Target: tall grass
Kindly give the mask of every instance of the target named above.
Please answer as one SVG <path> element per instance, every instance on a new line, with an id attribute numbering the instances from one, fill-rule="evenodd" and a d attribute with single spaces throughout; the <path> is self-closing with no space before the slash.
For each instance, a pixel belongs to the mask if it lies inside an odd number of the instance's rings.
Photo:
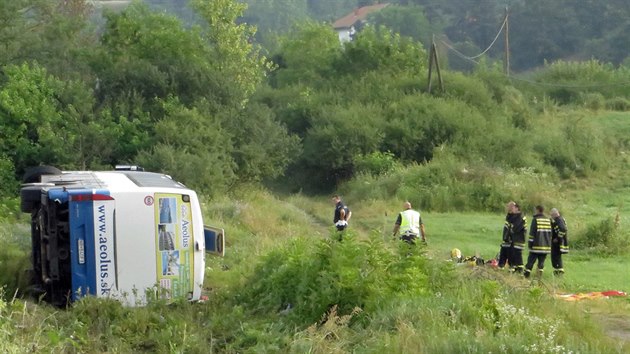
<path id="1" fill-rule="evenodd" d="M 389 198 L 393 196 L 399 199 L 412 201 L 421 209 L 436 211 L 461 211 L 472 210 L 495 211 L 502 210 L 506 200 L 517 200 L 526 208 L 539 204 L 548 204 L 562 197 L 556 192 L 558 180 L 554 174 L 529 168 L 509 169 L 496 168 L 481 161 L 475 164 L 458 158 L 447 152 L 440 152 L 431 162 L 398 169 L 381 176 L 361 175 L 341 187 L 347 198 L 360 201 Z"/>
<path id="2" fill-rule="evenodd" d="M 208 223 L 226 225 L 229 243 L 226 259 L 208 258 L 205 290 L 210 299 L 203 303 L 178 302 L 167 304 L 157 299 L 142 308 L 127 308 L 115 301 L 87 298 L 63 310 L 18 299 L 2 300 L 1 321 L 4 338 L 2 352 L 23 352 L 25 347 L 35 352 L 154 352 L 158 353 L 259 352 L 395 352 L 521 352 L 537 350 L 549 352 L 622 352 L 624 348 L 606 337 L 597 323 L 600 319 L 584 317 L 581 305 L 557 303 L 545 287 L 483 267 L 456 267 L 431 249 L 438 244 L 429 242 L 428 248 L 410 248 L 404 243 L 384 240 L 368 220 L 373 215 L 361 205 L 355 205 L 356 218 L 342 243 L 336 240 L 329 226 L 332 206 L 325 200 L 295 196 L 282 200 L 259 188 L 242 188 L 230 198 L 207 201 L 204 207 Z M 13 238 L 7 245 L 19 248 Z M 303 226 L 296 232 L 295 225 Z"/>

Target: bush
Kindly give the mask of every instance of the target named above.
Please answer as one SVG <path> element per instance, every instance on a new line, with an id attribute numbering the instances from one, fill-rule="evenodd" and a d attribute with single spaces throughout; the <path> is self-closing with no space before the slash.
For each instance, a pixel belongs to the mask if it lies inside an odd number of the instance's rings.
<path id="1" fill-rule="evenodd" d="M 614 98 L 608 99 L 605 103 L 607 109 L 617 111 L 621 111 L 625 112 L 630 110 L 630 100 L 627 99 L 623 97 L 616 97 Z"/>
<path id="2" fill-rule="evenodd" d="M 606 101 L 604 96 L 600 93 L 586 93 L 581 95 L 582 104 L 585 108 L 596 111 L 604 109 L 606 105 Z"/>
<path id="3" fill-rule="evenodd" d="M 432 161 L 397 169 L 388 174 L 376 177 L 363 175 L 357 177 L 343 185 L 342 189 L 347 198 L 357 201 L 376 199 L 389 198 L 393 195 L 400 200 L 410 200 L 421 209 L 444 212 L 449 211 L 478 210 L 495 211 L 502 210 L 506 200 L 519 200 L 525 209 L 537 204 L 551 202 L 557 195 L 555 182 L 557 178 L 551 169 L 518 168 L 500 169 L 482 161 L 470 162 L 457 157 L 446 149 L 438 152 Z"/>
<path id="4" fill-rule="evenodd" d="M 545 163 L 555 168 L 562 177 L 566 178 L 574 176 L 587 176 L 592 172 L 604 169 L 609 163 L 606 135 L 602 132 L 602 128 L 593 121 L 586 118 L 583 113 L 575 112 L 570 112 L 566 114 L 558 114 L 540 121 L 535 127 L 533 134 L 534 149 L 541 157 Z"/>
<path id="5" fill-rule="evenodd" d="M 13 196 L 17 195 L 19 184 L 16 178 L 14 166 L 11 160 L 5 155 L 0 153 L 0 198 L 4 197 Z"/>
<path id="6" fill-rule="evenodd" d="M 361 154 L 355 157 L 354 161 L 355 171 L 356 175 L 365 174 L 375 176 L 382 175 L 392 171 L 399 165 L 394 156 L 391 152 L 382 152 L 378 151 L 365 155 Z"/>
<path id="7" fill-rule="evenodd" d="M 627 253 L 630 249 L 630 234 L 620 229 L 620 215 L 619 212 L 613 217 L 612 216 L 595 223 L 588 225 L 586 229 L 576 236 L 575 240 L 570 247 L 577 249 L 589 250 L 606 255 L 618 255 Z"/>
<path id="8" fill-rule="evenodd" d="M 15 224 L 5 223 L 0 228 L 0 286 L 4 286 L 4 295 L 9 299 L 17 293 L 21 294 L 24 289 L 29 285 L 29 280 L 27 270 L 31 268 L 29 255 L 30 253 L 30 237 L 19 235 L 13 230 L 19 229 Z"/>
<path id="9" fill-rule="evenodd" d="M 411 247 L 403 242 L 397 243 L 398 248 L 392 249 L 386 246 L 378 234 L 367 241 L 357 241 L 351 233 L 345 233 L 343 242 L 336 241 L 335 235 L 329 239 L 321 240 L 312 247 L 304 240 L 295 240 L 284 248 L 275 250 L 266 256 L 244 286 L 242 301 L 254 310 L 272 313 L 284 312 L 289 314 L 291 320 L 302 325 L 308 325 L 318 321 L 335 307 L 337 315 L 343 316 L 355 313 L 357 307 L 369 315 L 385 304 L 400 298 L 421 296 L 430 293 L 432 286 L 429 280 L 430 269 L 427 265 L 427 259 L 422 256 L 422 247 Z M 437 277 L 449 277 L 447 272 Z"/>

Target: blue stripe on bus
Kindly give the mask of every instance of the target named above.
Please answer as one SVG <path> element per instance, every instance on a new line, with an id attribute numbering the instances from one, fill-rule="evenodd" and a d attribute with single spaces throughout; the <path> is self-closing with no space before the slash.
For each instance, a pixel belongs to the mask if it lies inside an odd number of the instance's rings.
<path id="1" fill-rule="evenodd" d="M 63 193 L 55 193 L 55 197 L 60 200 L 69 200 L 70 221 L 70 234 L 71 254 L 72 302 L 86 295 L 97 295 L 96 292 L 96 267 L 94 229 L 94 208 L 92 200 L 78 201 L 72 201 L 71 196 L 85 194 L 99 194 L 110 195 L 109 191 L 105 190 L 78 189 L 74 190 L 68 190 Z M 85 262 L 81 265 L 79 257 L 79 239 L 83 242 L 84 248 L 83 253 Z"/>

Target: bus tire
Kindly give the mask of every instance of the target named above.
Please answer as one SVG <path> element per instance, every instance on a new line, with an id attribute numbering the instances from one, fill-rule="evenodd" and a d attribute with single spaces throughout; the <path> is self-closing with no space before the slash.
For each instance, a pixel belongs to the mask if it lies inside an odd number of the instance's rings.
<path id="1" fill-rule="evenodd" d="M 22 179 L 23 183 L 34 183 L 41 182 L 41 176 L 46 175 L 58 175 L 63 172 L 57 168 L 53 166 L 36 166 L 32 167 L 26 169 L 25 173 Z"/>

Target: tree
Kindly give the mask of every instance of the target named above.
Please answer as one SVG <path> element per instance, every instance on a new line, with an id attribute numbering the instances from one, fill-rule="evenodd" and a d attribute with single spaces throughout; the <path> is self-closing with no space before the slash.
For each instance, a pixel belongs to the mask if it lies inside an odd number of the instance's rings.
<path id="1" fill-rule="evenodd" d="M 235 172 L 242 181 L 260 180 L 266 178 L 273 178 L 283 175 L 288 164 L 294 161 L 301 154 L 301 146 L 298 136 L 289 134 L 284 126 L 278 123 L 274 113 L 267 107 L 257 103 L 251 102 L 242 111 L 224 113 L 223 122 L 226 131 L 230 132 L 233 158 L 236 164 Z"/>
<path id="2" fill-rule="evenodd" d="M 426 17 L 423 8 L 419 6 L 410 6 L 406 7 L 398 6 L 388 6 L 380 11 L 370 15 L 370 22 L 377 26 L 382 25 L 403 36 L 410 37 L 417 41 L 422 41 L 426 48 L 430 44 L 432 34 L 436 32 Z"/>
<path id="3" fill-rule="evenodd" d="M 297 25 L 292 34 L 283 38 L 279 51 L 275 58 L 278 68 L 272 73 L 271 82 L 277 87 L 303 82 L 317 83 L 318 79 L 329 76 L 333 73 L 331 68 L 334 61 L 338 59 L 341 54 L 341 49 L 337 35 L 330 26 L 310 22 L 301 25 Z"/>
<path id="4" fill-rule="evenodd" d="M 334 64 L 335 71 L 342 75 L 361 75 L 371 71 L 383 71 L 392 73 L 401 72 L 411 72 L 415 73 L 422 72 L 427 62 L 426 52 L 421 45 L 392 32 L 384 27 L 375 28 L 367 27 L 356 36 L 355 40 L 345 43 L 343 53 Z"/>
<path id="5" fill-rule="evenodd" d="M 72 139 L 71 135 L 65 135 L 63 131 L 64 124 L 61 114 L 58 109 L 59 104 L 55 97 L 55 86 L 59 83 L 46 74 L 46 70 L 37 65 L 31 66 L 24 64 L 20 66 L 5 66 L 5 73 L 8 79 L 0 91 L 0 124 L 3 128 L 1 132 L 2 150 L 1 152 L 12 160 L 17 172 L 23 172 L 27 166 L 43 164 L 55 164 L 69 161 L 61 153 L 69 143 L 63 139 Z"/>
<path id="6" fill-rule="evenodd" d="M 6 156 L 12 161 L 17 174 L 21 173 L 29 166 L 44 164 L 55 165 L 61 167 L 84 168 L 95 165 L 99 165 L 102 160 L 111 157 L 106 153 L 113 150 L 109 147 L 116 144 L 116 130 L 110 130 L 111 126 L 107 119 L 97 119 L 93 111 L 94 102 L 91 90 L 78 81 L 63 81 L 48 74 L 46 70 L 37 64 L 17 66 L 11 65 L 4 68 L 8 78 L 0 90 L 0 124 L 3 128 L 0 134 L 1 139 L 0 154 Z"/>
<path id="7" fill-rule="evenodd" d="M 247 24 L 237 24 L 237 19 L 242 16 L 245 9 L 245 5 L 234 0 L 192 0 L 191 4 L 201 17 L 206 21 L 207 27 L 203 33 L 212 50 L 211 65 L 224 77 L 226 81 L 234 83 L 236 91 L 235 95 L 241 102 L 247 100 L 262 81 L 267 72 L 271 68 L 271 64 L 250 41 L 255 33 L 255 29 Z"/>
<path id="8" fill-rule="evenodd" d="M 67 78 L 76 75 L 82 65 L 81 52 L 90 50 L 96 42 L 95 37 L 88 27 L 88 22 L 92 13 L 92 7 L 84 0 L 49 1 L 43 0 L 17 0 L 0 2 L 0 41 L 2 48 L 0 52 L 0 65 L 11 63 L 20 64 L 25 61 L 36 61 L 47 68 L 48 72 L 58 77 Z"/>
<path id="9" fill-rule="evenodd" d="M 165 115 L 155 126 L 155 142 L 151 147 L 139 152 L 137 159 L 139 163 L 150 170 L 164 172 L 185 183 L 208 194 L 212 194 L 223 191 L 236 180 L 234 172 L 236 166 L 231 155 L 232 149 L 230 142 L 230 135 L 221 125 L 220 119 L 206 110 L 195 108 L 187 108 L 175 99 L 170 99 L 162 103 Z"/>

